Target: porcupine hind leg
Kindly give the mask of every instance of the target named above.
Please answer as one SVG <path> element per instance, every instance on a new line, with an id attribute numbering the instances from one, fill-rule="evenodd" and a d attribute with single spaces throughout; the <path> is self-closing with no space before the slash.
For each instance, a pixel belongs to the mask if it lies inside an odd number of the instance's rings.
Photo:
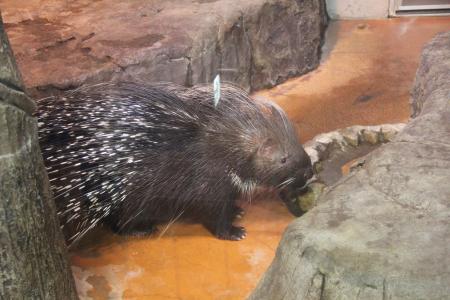
<path id="1" fill-rule="evenodd" d="M 242 219 L 245 214 L 245 210 L 240 207 L 236 205 L 234 205 L 233 208 L 233 217 L 234 215 L 233 219 Z"/>
<path id="2" fill-rule="evenodd" d="M 158 231 L 157 230 L 156 223 L 149 220 L 142 219 L 130 220 L 125 220 L 109 219 L 108 223 L 111 229 L 116 233 L 121 235 L 142 236 L 148 236 Z"/>
<path id="3" fill-rule="evenodd" d="M 234 226 L 232 222 L 237 218 L 243 214 L 243 210 L 239 207 L 234 204 L 234 196 L 230 202 L 230 198 L 226 199 L 215 199 L 214 204 L 221 203 L 220 207 L 209 207 L 207 214 L 203 216 L 202 224 L 212 233 L 218 238 L 220 239 L 238 241 L 244 239 L 246 236 L 246 231 L 244 227 L 238 226 Z"/>

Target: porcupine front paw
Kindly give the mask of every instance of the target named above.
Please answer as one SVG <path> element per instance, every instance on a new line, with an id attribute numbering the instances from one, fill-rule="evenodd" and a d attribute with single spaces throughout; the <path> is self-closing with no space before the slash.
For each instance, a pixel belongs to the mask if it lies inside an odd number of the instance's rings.
<path id="1" fill-rule="evenodd" d="M 216 235 L 219 239 L 235 241 L 239 241 L 245 239 L 245 238 L 247 234 L 245 228 L 240 226 L 231 226 L 229 229 L 229 230 L 217 233 Z"/>

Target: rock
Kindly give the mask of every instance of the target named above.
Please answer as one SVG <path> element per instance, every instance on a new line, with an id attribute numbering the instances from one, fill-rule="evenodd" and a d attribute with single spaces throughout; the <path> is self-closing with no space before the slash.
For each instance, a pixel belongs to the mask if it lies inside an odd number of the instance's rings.
<path id="1" fill-rule="evenodd" d="M 21 75 L 17 70 L 16 63 L 5 33 L 3 29 L 3 24 L 0 24 L 2 27 L 0 33 L 0 41 L 2 42 L 0 45 L 0 100 L 24 110 L 28 113 L 32 113 L 35 109 L 35 105 L 23 91 L 24 87 L 22 81 Z"/>
<path id="2" fill-rule="evenodd" d="M 310 156 L 311 162 L 317 174 L 321 169 L 321 161 L 328 159 L 330 155 L 333 151 L 346 151 L 350 147 L 354 148 L 360 146 L 362 142 L 367 142 L 373 145 L 380 143 L 391 141 L 394 136 L 404 128 L 405 124 L 401 123 L 395 124 L 384 124 L 377 126 L 361 126 L 357 125 L 318 135 L 308 142 L 304 143 L 305 152 Z"/>
<path id="3" fill-rule="evenodd" d="M 348 173 L 356 171 L 357 169 L 362 167 L 365 163 L 365 158 L 363 157 L 364 158 L 359 158 L 351 162 L 351 164 L 349 166 L 349 171 Z"/>
<path id="4" fill-rule="evenodd" d="M 67 254 L 56 213 L 55 205 L 50 196 L 49 184 L 37 138 L 37 122 L 31 115 L 35 104 L 24 93 L 20 75 L 18 71 L 4 31 L 2 21 L 0 16 L 0 204 L 0 299 L 76 299 L 75 285 L 69 268 Z"/>
<path id="5" fill-rule="evenodd" d="M 380 135 L 381 142 L 388 142 L 392 141 L 397 134 L 398 132 L 402 131 L 405 126 L 405 124 L 385 124 L 381 126 Z"/>
<path id="6" fill-rule="evenodd" d="M 309 141 L 303 145 L 306 152 L 310 158 L 313 166 L 318 163 L 320 159 L 319 158 L 320 153 L 319 152 L 319 148 L 318 150 L 314 141 Z"/>
<path id="7" fill-rule="evenodd" d="M 359 126 L 354 126 L 352 127 L 351 127 L 343 129 L 340 131 L 343 137 L 348 144 L 354 147 L 356 147 L 359 145 L 360 141 L 360 132 L 361 130 Z"/>
<path id="8" fill-rule="evenodd" d="M 223 80 L 232 81 L 246 88 L 254 90 L 280 83 L 290 77 L 310 71 L 318 66 L 323 33 L 327 22 L 324 0 L 291 1 L 287 0 L 224 0 L 202 1 L 198 0 L 184 1 L 179 0 L 93 1 L 84 0 L 73 2 L 58 0 L 47 5 L 37 0 L 25 1 L 9 1 L 1 4 L 7 25 L 7 30 L 27 87 L 32 88 L 54 88 L 63 89 L 76 87 L 84 83 L 91 83 L 113 79 L 153 81 L 169 81 L 188 85 L 211 82 L 219 71 Z"/>
<path id="9" fill-rule="evenodd" d="M 443 93 L 443 97 L 435 97 L 443 100 L 434 102 L 434 104 L 429 104 L 429 109 L 435 109 L 433 105 L 438 105 L 445 101 L 446 95 L 448 101 L 448 94 L 450 90 L 450 86 L 446 83 L 450 82 L 450 72 L 448 72 L 450 65 L 450 60 L 444 58 L 449 56 L 448 40 L 449 32 L 440 34 L 424 47 L 422 56 L 421 67 L 417 70 L 416 78 L 434 78 L 429 82 L 421 80 L 417 80 L 412 91 L 411 104 L 412 112 L 412 116 L 415 117 L 419 115 L 423 108 L 424 102 L 430 97 L 432 93 Z M 434 75 L 435 77 L 430 77 Z"/>
<path id="10" fill-rule="evenodd" d="M 379 143 L 379 137 L 378 139 L 379 133 L 378 131 L 374 131 L 364 130 L 362 133 L 364 141 L 368 142 L 370 144 L 374 145 L 378 143 Z"/>
<path id="11" fill-rule="evenodd" d="M 450 108 L 450 32 L 435 37 L 424 49 L 413 92 L 414 118 L 391 142 L 380 147 L 366 157 L 365 163 L 326 191 L 321 197 L 319 205 L 292 223 L 285 233 L 277 251 L 276 257 L 249 299 L 430 299 L 449 299 L 450 289 Z"/>

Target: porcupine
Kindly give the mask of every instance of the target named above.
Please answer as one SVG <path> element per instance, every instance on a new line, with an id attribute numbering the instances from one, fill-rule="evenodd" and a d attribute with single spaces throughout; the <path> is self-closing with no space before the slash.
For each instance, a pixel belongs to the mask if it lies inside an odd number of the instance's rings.
<path id="1" fill-rule="evenodd" d="M 247 236 L 244 227 L 233 226 L 233 220 L 244 211 L 235 203 L 239 197 L 251 194 L 256 186 L 267 186 L 281 189 L 303 187 L 312 175 L 311 161 L 299 142 L 296 130 L 282 110 L 273 103 L 251 100 L 247 93 L 230 84 L 222 85 L 220 102 L 214 106 L 212 87 L 205 85 L 192 88 L 187 88 L 173 84 L 144 84 L 120 82 L 85 86 L 57 97 L 50 97 L 38 101 L 38 115 L 40 143 L 57 207 L 59 217 L 69 243 L 77 240 L 97 224 L 108 224 L 114 231 L 125 234 L 150 234 L 156 225 L 178 219 L 182 219 L 200 223 L 220 239 L 239 240 Z"/>

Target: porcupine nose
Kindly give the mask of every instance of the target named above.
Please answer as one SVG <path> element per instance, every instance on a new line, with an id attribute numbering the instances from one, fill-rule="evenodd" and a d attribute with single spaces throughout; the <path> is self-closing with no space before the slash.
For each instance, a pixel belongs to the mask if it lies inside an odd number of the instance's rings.
<path id="1" fill-rule="evenodd" d="M 310 166 L 305 170 L 304 174 L 304 178 L 307 180 L 313 177 L 314 174 L 311 166 Z"/>

